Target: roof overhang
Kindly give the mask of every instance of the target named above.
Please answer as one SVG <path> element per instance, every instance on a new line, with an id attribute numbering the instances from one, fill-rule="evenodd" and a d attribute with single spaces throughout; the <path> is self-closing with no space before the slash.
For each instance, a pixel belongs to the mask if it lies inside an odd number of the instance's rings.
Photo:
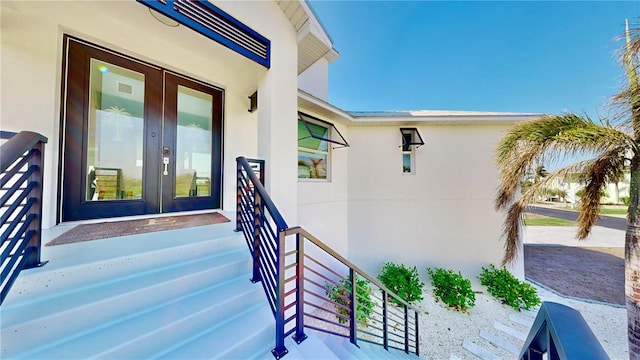
<path id="1" fill-rule="evenodd" d="M 349 112 L 354 119 L 354 126 L 394 126 L 399 125 L 408 126 L 431 125 L 451 126 L 454 125 L 496 125 L 513 123 L 540 118 L 545 114 L 533 113 L 515 113 L 493 112 L 459 111 L 433 110 L 419 110 L 417 111 L 396 111 L 374 112 Z"/>
<path id="2" fill-rule="evenodd" d="M 332 40 L 327 33 L 312 9 L 305 0 L 290 1 L 282 0 L 277 0 L 278 4 L 291 23 L 297 33 L 298 51 L 298 74 L 300 74 L 316 62 L 322 58 L 326 58 L 328 62 L 332 62 L 339 58 L 339 53 L 334 49 Z"/>
<path id="3" fill-rule="evenodd" d="M 358 112 L 348 112 L 337 107 L 302 90 L 298 90 L 298 108 L 303 111 L 311 113 L 321 118 L 341 123 L 348 126 L 409 126 L 432 125 L 446 126 L 459 125 L 492 125 L 507 124 L 536 119 L 544 115 L 539 113 L 516 113 L 494 112 L 456 111 L 432 110 L 404 111 Z"/>

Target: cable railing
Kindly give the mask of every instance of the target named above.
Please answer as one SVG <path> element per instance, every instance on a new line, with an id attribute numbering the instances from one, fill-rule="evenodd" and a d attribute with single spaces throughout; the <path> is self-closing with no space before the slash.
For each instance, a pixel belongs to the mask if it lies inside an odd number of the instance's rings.
<path id="1" fill-rule="evenodd" d="M 41 258 L 41 229 L 43 178 L 44 150 L 47 138 L 37 133 L 24 131 L 17 134 L 2 132 L 2 138 L 11 138 L 0 146 L 0 152 L 1 171 L 0 178 L 0 215 L 1 271 L 0 304 L 4 301 L 12 285 L 22 270 L 42 266 Z"/>
<path id="2" fill-rule="evenodd" d="M 335 336 L 346 338 L 356 346 L 361 341 L 380 345 L 386 349 L 395 349 L 419 355 L 419 311 L 375 279 L 347 260 L 302 228 L 298 227 L 289 228 L 264 188 L 264 161 L 246 159 L 240 156 L 237 160 L 237 216 L 236 230 L 243 232 L 253 258 L 253 282 L 261 282 L 276 321 L 276 344 L 271 353 L 278 359 L 288 353 L 283 341 L 290 335 L 298 344 L 306 339 L 305 328 Z"/>

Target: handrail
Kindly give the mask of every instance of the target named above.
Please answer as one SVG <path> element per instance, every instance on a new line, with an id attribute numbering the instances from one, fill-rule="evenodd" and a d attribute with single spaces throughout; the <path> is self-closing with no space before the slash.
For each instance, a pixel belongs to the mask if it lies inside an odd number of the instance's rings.
<path id="1" fill-rule="evenodd" d="M 0 136 L 9 140 L 0 146 L 0 226 L 2 230 L 0 241 L 2 245 L 1 264 L 0 304 L 3 303 L 11 287 L 22 270 L 45 265 L 41 260 L 41 231 L 44 155 L 44 151 L 47 138 L 37 133 L 25 131 L 15 134 L 3 131 Z"/>
<path id="2" fill-rule="evenodd" d="M 336 336 L 347 337 L 355 346 L 359 340 L 380 345 L 387 349 L 392 348 L 419 355 L 419 311 L 361 269 L 337 253 L 317 238 L 301 227 L 289 228 L 287 224 L 264 187 L 264 161 L 237 157 L 237 198 L 236 231 L 242 231 L 253 259 L 253 272 L 251 281 L 261 283 L 276 321 L 275 334 L 275 347 L 271 353 L 278 359 L 288 353 L 283 341 L 290 335 L 298 344 L 305 340 L 304 327 Z M 362 278 L 369 282 L 364 289 L 358 282 Z M 287 242 L 287 237 L 295 234 L 296 242 Z M 361 301 L 368 309 L 361 312 Z M 330 289 L 336 289 L 338 295 L 330 293 Z M 306 319 L 311 319 L 318 323 L 310 323 Z M 319 252 L 321 257 L 314 257 Z M 259 171 L 259 176 L 253 172 Z M 308 245 L 311 250 L 305 250 Z"/>
<path id="3" fill-rule="evenodd" d="M 35 132 L 23 131 L 14 136 L 6 143 L 2 144 L 0 154 L 0 172 L 5 172 L 9 166 L 15 163 L 15 161 L 23 156 L 23 154 L 31 149 L 39 142 L 45 143 L 47 142 L 47 138 Z"/>
<path id="4" fill-rule="evenodd" d="M 272 210 L 272 215 L 275 222 L 278 227 L 284 229 L 288 227 L 284 219 L 268 194 L 261 181 L 255 174 L 248 161 L 257 161 L 254 159 L 248 159 L 244 157 L 238 157 L 236 160 L 239 165 L 246 171 L 247 175 L 251 182 L 263 199 L 264 205 Z"/>
<path id="5" fill-rule="evenodd" d="M 367 273 L 336 252 L 321 241 L 316 237 L 300 226 L 295 226 L 284 231 L 286 236 L 297 234 L 302 234 L 307 239 L 326 252 L 351 269 L 352 269 L 372 283 L 381 289 L 391 294 L 395 294 L 389 289 L 376 279 L 367 274 Z M 398 301 L 402 304 L 415 311 L 420 311 L 403 299 L 396 295 Z"/>
<path id="6" fill-rule="evenodd" d="M 562 360 L 571 359 L 610 359 L 582 316 L 577 310 L 561 304 L 550 302 L 543 302 L 531 328 L 520 354 L 519 359 L 524 360 L 532 360 L 543 359 L 546 352 L 548 359 L 558 359 Z"/>

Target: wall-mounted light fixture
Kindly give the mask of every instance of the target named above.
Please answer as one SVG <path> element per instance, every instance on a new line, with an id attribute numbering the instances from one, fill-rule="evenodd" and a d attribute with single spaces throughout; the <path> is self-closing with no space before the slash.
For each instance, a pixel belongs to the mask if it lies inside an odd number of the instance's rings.
<path id="1" fill-rule="evenodd" d="M 258 107 L 258 94 L 256 90 L 253 94 L 248 97 L 250 101 L 250 106 L 248 111 L 251 113 L 253 113 Z"/>

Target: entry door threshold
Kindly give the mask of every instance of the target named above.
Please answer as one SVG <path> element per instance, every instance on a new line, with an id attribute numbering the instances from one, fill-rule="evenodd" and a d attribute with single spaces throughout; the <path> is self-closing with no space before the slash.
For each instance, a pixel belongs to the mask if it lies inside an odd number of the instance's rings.
<path id="1" fill-rule="evenodd" d="M 213 213 L 220 213 L 229 218 L 230 212 L 225 212 L 220 209 L 208 209 L 206 210 L 200 210 L 179 212 L 175 212 L 155 214 L 150 214 L 118 217 L 94 219 L 62 222 L 55 226 L 75 226 L 79 225 L 100 223 L 136 220 L 158 218 L 175 216 L 192 215 L 204 214 Z"/>

